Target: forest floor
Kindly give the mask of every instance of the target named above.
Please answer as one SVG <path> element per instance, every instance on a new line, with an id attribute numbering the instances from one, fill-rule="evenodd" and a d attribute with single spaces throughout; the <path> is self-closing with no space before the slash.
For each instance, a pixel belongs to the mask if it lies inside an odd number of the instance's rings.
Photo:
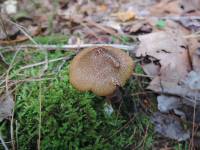
<path id="1" fill-rule="evenodd" d="M 198 77 L 200 70 L 200 59 L 199 55 L 200 41 L 199 35 L 200 27 L 200 0 L 187 1 L 183 0 L 97 0 L 53 0 L 36 1 L 28 0 L 10 0 L 0 1 L 1 10 L 0 19 L 0 144 L 0 149 L 24 150 L 29 149 L 51 149 L 88 150 L 92 149 L 125 150 L 147 149 L 180 150 L 196 149 L 199 145 L 199 133 L 198 129 L 200 120 L 198 117 L 200 81 Z M 85 47 L 98 46 L 98 44 L 105 46 L 110 45 L 122 49 L 133 58 L 135 64 L 134 73 L 121 90 L 123 100 L 119 107 L 112 106 L 104 97 L 97 96 L 91 92 L 79 92 L 69 83 L 69 65 L 74 56 Z M 190 85 L 191 89 L 187 88 L 178 81 L 182 80 Z M 196 82 L 195 86 L 191 85 L 192 81 Z"/>

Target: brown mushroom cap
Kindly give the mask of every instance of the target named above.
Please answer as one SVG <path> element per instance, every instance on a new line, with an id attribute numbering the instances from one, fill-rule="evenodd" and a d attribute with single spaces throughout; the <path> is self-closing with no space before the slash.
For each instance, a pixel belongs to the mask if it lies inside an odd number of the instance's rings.
<path id="1" fill-rule="evenodd" d="M 112 94 L 115 90 L 117 86 L 123 86 L 128 78 L 131 76 L 134 66 L 134 64 L 132 58 L 127 54 L 121 50 L 116 48 L 110 47 L 95 47 L 93 48 L 87 48 L 83 50 L 76 56 L 75 56 L 70 65 L 70 81 L 73 86 L 80 91 L 91 91 L 100 96 L 106 96 Z"/>

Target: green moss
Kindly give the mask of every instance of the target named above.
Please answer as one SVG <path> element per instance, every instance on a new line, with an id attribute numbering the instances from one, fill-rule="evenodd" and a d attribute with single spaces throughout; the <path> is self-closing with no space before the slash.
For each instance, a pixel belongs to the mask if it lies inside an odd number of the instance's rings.
<path id="1" fill-rule="evenodd" d="M 139 74 L 144 74 L 144 72 L 140 64 L 136 64 L 135 68 L 135 72 Z"/>
<path id="2" fill-rule="evenodd" d="M 135 110 L 139 103 L 139 99 L 129 95 L 141 89 L 140 86 L 137 85 L 134 78 L 127 83 L 126 87 L 122 89 L 126 106 L 128 111 L 129 117 L 119 114 L 116 110 L 109 116 L 104 110 L 106 100 L 102 97 L 98 97 L 89 92 L 82 93 L 73 88 L 69 82 L 69 71 L 68 73 L 69 63 L 66 63 L 61 70 L 55 72 L 56 68 L 60 66 L 60 62 L 50 63 L 43 79 L 47 79 L 50 75 L 52 80 L 25 82 L 27 83 L 20 84 L 16 87 L 15 98 L 16 106 L 15 104 L 14 129 L 14 134 L 16 147 L 20 150 L 32 149 L 36 149 L 38 145 L 39 129 L 40 128 L 41 134 L 40 145 L 42 150 L 49 149 L 57 150 L 64 149 L 90 150 L 97 149 L 111 150 L 122 149 L 128 149 L 132 147 L 144 148 L 146 149 L 151 148 L 153 139 L 152 126 L 147 116 L 141 112 Z M 22 66 L 39 62 L 44 60 L 44 56 L 43 52 L 33 51 L 27 52 L 20 52 L 17 57 L 10 76 L 13 79 L 18 79 L 38 77 L 42 66 L 26 69 L 20 72 L 16 71 Z M 5 121 L 0 124 L 0 131 L 5 141 L 10 141 L 10 121 Z M 60 57 L 71 55 L 71 53 L 57 51 L 48 53 L 49 59 L 54 59 Z M 7 56 L 8 60 L 13 57 Z M 40 112 L 41 114 L 41 126 L 40 123 Z M 40 110 L 40 100 L 41 102 L 41 113 Z M 0 144 L 0 149 L 4 148 Z M 27 59 L 28 55 L 32 57 Z M 10 143 L 6 144 L 11 147 Z"/>
<path id="3" fill-rule="evenodd" d="M 119 135 L 115 135 L 105 143 L 104 140 L 108 137 L 114 135 L 112 134 L 126 122 L 120 115 L 118 119 L 115 114 L 108 118 L 103 111 L 103 107 L 104 99 L 95 97 L 92 93 L 81 93 L 76 91 L 69 83 L 68 76 L 68 68 L 66 68 L 52 81 L 40 82 L 42 88 L 39 87 L 39 83 L 36 82 L 23 84 L 17 88 L 16 114 L 15 119 L 18 120 L 18 149 L 32 149 L 37 146 L 39 119 L 39 98 L 38 93 L 42 92 L 42 110 L 41 139 L 41 145 L 42 149 L 94 149 L 109 149 L 122 148 L 125 144 L 130 144 L 131 140 L 126 140 L 131 137 L 131 132 L 122 131 Z"/>
<path id="4" fill-rule="evenodd" d="M 39 44 L 56 44 L 60 45 L 67 44 L 68 38 L 66 35 L 54 34 L 47 36 L 39 36 L 34 38 L 35 41 Z"/>
<path id="5" fill-rule="evenodd" d="M 158 20 L 156 23 L 156 27 L 159 29 L 164 29 L 166 26 L 166 21 L 164 20 Z"/>

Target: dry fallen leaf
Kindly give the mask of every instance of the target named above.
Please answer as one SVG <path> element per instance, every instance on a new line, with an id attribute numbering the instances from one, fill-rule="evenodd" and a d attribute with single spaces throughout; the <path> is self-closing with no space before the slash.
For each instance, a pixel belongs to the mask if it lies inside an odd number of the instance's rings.
<path id="1" fill-rule="evenodd" d="M 131 11 L 127 11 L 123 12 L 119 12 L 112 15 L 113 16 L 117 17 L 120 21 L 125 22 L 127 21 L 134 20 L 136 16 L 135 12 Z"/>
<path id="2" fill-rule="evenodd" d="M 4 119 L 8 118 L 8 117 L 12 116 L 12 111 L 14 107 L 14 103 L 12 95 L 8 94 L 10 95 L 5 96 L 4 94 L 1 98 L 0 96 L 0 122 Z"/>
<path id="3" fill-rule="evenodd" d="M 162 32 L 157 32 L 145 35 L 139 36 L 140 44 L 136 52 L 136 56 L 139 57 L 144 56 L 142 57 L 149 56 L 150 56 L 158 60 L 161 66 L 160 75 L 165 74 L 165 70 L 167 74 L 171 74 L 172 77 L 174 72 L 175 72 L 178 79 L 179 79 L 185 76 L 191 68 L 190 69 L 190 64 L 188 58 L 188 53 L 186 47 L 187 47 L 187 43 L 186 42 L 180 34 L 175 32 L 176 31 L 160 31 Z M 167 70 L 165 69 L 168 68 Z"/>
<path id="4" fill-rule="evenodd" d="M 200 72 L 191 71 L 187 76 L 185 80 L 183 81 L 186 86 L 192 90 L 199 92 L 200 90 Z"/>
<path id="5" fill-rule="evenodd" d="M 171 115 L 167 115 L 157 112 L 155 113 L 154 113 L 151 119 L 155 126 L 155 131 L 161 134 L 166 137 L 180 141 L 184 141 L 190 138 L 190 132 L 185 130 L 184 129 L 181 124 L 180 120 Z"/>
<path id="6" fill-rule="evenodd" d="M 198 48 L 193 55 L 192 58 L 193 69 L 198 72 L 200 72 L 200 48 Z"/>
<path id="7" fill-rule="evenodd" d="M 184 14 L 184 17 L 181 18 L 181 16 L 178 22 L 180 22 L 182 26 L 190 30 L 191 31 L 197 32 L 200 31 L 200 17 L 197 16 L 200 16 L 200 11 L 197 11 L 195 12 Z"/>
<path id="8" fill-rule="evenodd" d="M 183 8 L 185 12 L 197 10 L 200 10 L 200 0 L 181 0 L 181 5 Z"/>
<path id="9" fill-rule="evenodd" d="M 181 107 L 182 103 L 180 100 L 180 97 L 171 96 L 161 95 L 157 97 L 158 107 L 159 111 L 164 113 L 168 113 L 169 111 L 174 110 L 180 107 Z"/>
<path id="10" fill-rule="evenodd" d="M 195 91 L 197 90 L 192 90 L 186 85 L 182 83 L 177 83 L 177 80 L 169 79 L 169 78 L 166 80 L 159 76 L 158 76 L 153 79 L 148 87 L 148 89 L 150 89 L 158 93 L 162 93 L 167 94 L 180 96 L 180 97 L 184 98 L 183 101 L 185 104 L 189 105 L 194 106 L 195 102 L 197 104 L 195 105 L 200 105 L 200 92 Z"/>
<path id="11" fill-rule="evenodd" d="M 140 36 L 138 37 L 141 42 L 136 52 L 136 56 L 141 57 L 141 56 L 146 57 L 152 57 L 158 60 L 160 64 L 160 68 L 159 73 L 156 69 L 156 63 L 153 70 L 156 70 L 153 72 L 148 72 L 148 69 L 145 70 L 151 75 L 157 73 L 157 76 L 153 79 L 148 87 L 148 89 L 152 90 L 159 93 L 163 93 L 167 94 L 176 95 L 184 98 L 183 102 L 189 105 L 194 105 L 196 99 L 197 105 L 200 105 L 200 92 L 197 92 L 198 89 L 190 88 L 193 87 L 199 87 L 199 85 L 196 85 L 196 82 L 199 83 L 199 78 L 197 78 L 199 74 L 191 76 L 189 73 L 192 69 L 192 65 L 190 61 L 190 57 L 189 53 L 187 49 L 187 43 L 181 34 L 177 33 L 173 31 L 165 31 L 167 32 L 161 31 L 163 32 L 157 32 L 146 35 Z M 200 64 L 195 64 L 198 66 Z M 153 67 L 151 64 L 151 68 Z"/>
<path id="12" fill-rule="evenodd" d="M 98 11 L 103 12 L 107 11 L 108 10 L 108 6 L 104 4 L 98 6 Z"/>
<path id="13" fill-rule="evenodd" d="M 159 3 L 157 3 L 149 9 L 151 13 L 151 15 L 160 16 L 172 14 L 170 15 L 178 15 L 182 13 L 183 11 L 180 6 L 179 1 L 175 0 L 164 0 L 160 1 Z"/>
<path id="14" fill-rule="evenodd" d="M 17 44 L 17 43 L 25 41 L 29 39 L 26 35 L 22 34 L 20 34 L 20 30 L 17 34 L 19 35 L 16 35 L 15 39 L 11 39 L 10 41 L 10 39 L 6 40 L 0 40 L 0 45 L 10 45 Z M 41 33 L 41 27 L 39 26 L 29 26 L 29 30 L 27 31 L 29 31 L 29 35 L 31 36 L 35 36 Z"/>

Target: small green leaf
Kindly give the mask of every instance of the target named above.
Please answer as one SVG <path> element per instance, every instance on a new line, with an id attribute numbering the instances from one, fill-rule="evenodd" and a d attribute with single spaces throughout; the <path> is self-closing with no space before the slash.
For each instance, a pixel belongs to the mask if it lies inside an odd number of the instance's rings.
<path id="1" fill-rule="evenodd" d="M 160 29 L 164 29 L 166 25 L 166 21 L 164 20 L 158 20 L 156 24 L 156 27 Z"/>

